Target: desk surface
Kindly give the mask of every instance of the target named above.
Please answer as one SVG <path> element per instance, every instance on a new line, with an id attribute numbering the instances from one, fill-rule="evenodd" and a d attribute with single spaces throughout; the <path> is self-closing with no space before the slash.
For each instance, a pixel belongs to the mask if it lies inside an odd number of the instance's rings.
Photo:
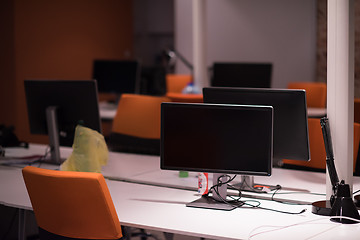
<path id="1" fill-rule="evenodd" d="M 307 109 L 308 113 L 308 117 L 318 118 L 325 117 L 327 112 L 326 108 L 309 108 Z"/>
<path id="2" fill-rule="evenodd" d="M 120 220 L 123 225 L 193 236 L 217 239 L 281 239 L 286 236 L 296 239 L 357 239 L 360 234 L 360 224 L 343 225 L 331 222 L 328 218 L 312 214 L 310 205 L 295 205 L 283 204 L 272 201 L 260 200 L 262 207 L 294 212 L 298 212 L 306 208 L 307 212 L 297 215 L 284 214 L 266 210 L 250 208 L 241 208 L 230 211 L 223 211 L 193 208 L 185 207 L 185 204 L 198 198 L 196 191 L 192 191 L 173 188 L 168 188 L 172 185 L 183 186 L 195 189 L 197 183 L 195 174 L 190 174 L 190 178 L 180 179 L 175 171 L 163 171 L 159 169 L 159 157 L 141 155 L 117 153 L 110 153 L 109 164 L 104 167 L 103 173 L 112 179 L 116 177 L 132 182 L 116 181 L 107 179 L 107 183 Z M 312 201 L 305 191 L 316 191 L 325 192 L 325 174 L 319 173 L 310 173 L 292 170 L 274 169 L 273 175 L 266 178 L 267 182 L 262 182 L 265 177 L 254 178 L 256 182 L 280 184 L 292 191 L 301 189 L 304 193 L 303 201 Z M 21 168 L 17 167 L 0 166 L 0 204 L 26 209 L 32 209 L 21 174 Z M 30 154 L 27 150 L 17 149 L 8 149 L 7 154 L 22 156 Z M 31 145 L 30 150 L 32 154 L 36 151 L 43 153 L 45 148 L 40 145 Z M 71 149 L 62 149 L 63 157 L 71 153 Z M 148 185 L 153 184 L 160 185 L 161 182 L 168 187 L 160 187 Z M 356 178 L 354 186 L 360 186 L 360 181 Z M 323 200 L 323 195 L 315 197 Z M 148 184 L 138 184 L 133 182 L 142 182 Z"/>
<path id="3" fill-rule="evenodd" d="M 169 232 L 177 234 L 187 235 L 217 239 L 281 239 L 285 236 L 291 236 L 291 239 L 357 239 L 360 233 L 360 228 L 359 224 L 345 225 L 331 222 L 328 218 L 311 214 L 309 206 L 295 205 L 286 205 L 270 201 L 262 200 L 260 206 L 285 211 L 297 212 L 307 208 L 307 212 L 297 215 L 284 214 L 266 210 L 250 208 L 241 208 L 230 211 L 222 211 L 185 207 L 186 203 L 198 198 L 197 194 L 191 191 L 150 186 L 142 184 L 128 183 L 120 181 L 106 180 L 121 224 L 133 227 L 138 227 L 152 230 Z M 31 209 L 31 205 L 23 182 L 20 168 L 0 166 L 0 177 L 7 181 L 0 181 L 0 203 L 20 208 Z"/>
<path id="4" fill-rule="evenodd" d="M 99 105 L 100 117 L 104 120 L 110 120 L 114 119 L 117 109 L 117 105 L 112 103 L 101 102 Z M 308 108 L 308 117 L 320 118 L 326 116 L 326 108 Z M 185 101 L 184 99 L 180 100 L 178 98 L 178 101 Z M 176 102 L 176 96 L 173 96 L 173 97 Z M 199 99 L 197 102 L 201 102 Z"/>
<path id="5" fill-rule="evenodd" d="M 117 105 L 113 103 L 101 102 L 99 104 L 99 110 L 100 118 L 103 120 L 113 120 L 116 114 L 117 109 Z"/>
<path id="6" fill-rule="evenodd" d="M 171 188 L 175 188 L 187 190 L 197 190 L 197 173 L 189 173 L 189 177 L 185 178 L 180 178 L 177 171 L 160 170 L 160 160 L 159 156 L 153 156 L 123 153 L 110 152 L 108 164 L 102 168 L 102 172 L 105 177 L 112 180 L 117 180 L 151 185 Z M 269 185 L 281 185 L 283 189 L 273 196 L 272 192 L 265 194 L 259 194 L 248 192 L 243 192 L 243 196 L 252 197 L 263 199 L 270 199 L 273 197 L 278 200 L 304 204 L 310 204 L 315 201 L 323 200 L 325 198 L 326 186 L 326 175 L 321 173 L 275 168 L 274 169 L 271 177 L 255 176 L 254 179 L 255 183 Z M 37 144 L 30 144 L 30 149 L 16 148 L 10 148 L 6 149 L 6 156 L 26 156 L 34 154 L 44 154 L 46 146 Z M 360 190 L 360 177 L 353 177 L 353 191 Z M 71 155 L 72 149 L 64 147 L 61 150 L 61 157 L 66 158 Z M 42 164 L 42 167 L 55 169 L 60 167 L 55 165 Z M 212 175 L 209 173 L 209 182 L 212 183 Z"/>

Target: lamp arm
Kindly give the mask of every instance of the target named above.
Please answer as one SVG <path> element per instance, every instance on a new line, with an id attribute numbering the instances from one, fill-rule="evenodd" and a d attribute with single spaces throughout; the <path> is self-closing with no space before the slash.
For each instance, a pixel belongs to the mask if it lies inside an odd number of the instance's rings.
<path id="1" fill-rule="evenodd" d="M 325 117 L 320 119 L 320 122 L 322 130 L 326 154 L 326 163 L 330 178 L 330 179 L 332 186 L 333 192 L 332 199 L 336 194 L 337 188 L 339 184 L 339 180 L 334 161 L 334 157 L 333 153 L 331 136 L 330 134 L 329 121 L 327 117 Z"/>
<path id="2" fill-rule="evenodd" d="M 193 70 L 193 65 L 181 54 L 176 50 L 174 49 L 173 51 L 178 58 L 191 70 Z"/>

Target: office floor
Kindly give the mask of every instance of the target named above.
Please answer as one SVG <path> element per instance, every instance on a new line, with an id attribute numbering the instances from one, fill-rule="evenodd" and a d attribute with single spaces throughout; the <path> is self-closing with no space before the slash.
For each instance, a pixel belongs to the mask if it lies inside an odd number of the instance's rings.
<path id="1" fill-rule="evenodd" d="M 213 240 L 211 239 L 205 239 L 197 237 L 181 235 L 177 234 L 175 234 L 173 240 Z M 162 232 L 155 231 L 151 230 L 147 230 L 146 232 L 152 235 L 158 239 L 159 240 L 167 240 Z M 131 240 L 141 240 L 141 237 L 132 237 Z M 153 240 L 153 238 L 149 238 L 149 240 Z M 135 231 L 137 230 L 135 229 L 134 229 Z"/>
<path id="2" fill-rule="evenodd" d="M 177 234 L 175 234 L 173 240 L 211 240 L 213 239 L 202 238 L 198 237 L 188 236 Z M 159 240 L 167 240 L 165 236 L 162 232 L 151 230 L 147 230 L 146 233 L 148 233 L 155 237 Z M 132 237 L 131 240 L 141 240 L 141 237 Z M 132 231 L 137 232 L 138 232 L 136 228 L 132 228 Z M 150 240 L 154 240 L 154 238 L 147 238 Z"/>
<path id="3" fill-rule="evenodd" d="M 0 205 L 0 239 L 17 240 L 18 217 L 18 213 L 17 209 Z M 26 231 L 28 236 L 28 240 L 37 240 L 37 228 L 35 218 L 32 212 L 27 212 L 27 227 Z M 196 237 L 180 235 L 175 235 L 173 240 L 200 240 L 200 238 Z M 164 235 L 162 232 L 154 231 L 146 231 L 152 234 L 158 238 L 158 240 L 166 240 Z M 141 237 L 134 237 L 130 240 L 141 240 Z M 212 240 L 210 239 L 203 239 L 206 240 Z M 150 238 L 149 238 L 149 240 L 154 240 Z"/>
<path id="4" fill-rule="evenodd" d="M 188 236 L 176 234 L 173 240 L 212 240 L 210 239 L 203 239 L 198 237 Z M 158 238 L 158 240 L 166 240 L 163 233 L 162 232 L 152 231 L 148 231 L 146 232 L 150 233 Z M 141 240 L 140 236 L 135 238 L 130 239 L 132 240 Z"/>

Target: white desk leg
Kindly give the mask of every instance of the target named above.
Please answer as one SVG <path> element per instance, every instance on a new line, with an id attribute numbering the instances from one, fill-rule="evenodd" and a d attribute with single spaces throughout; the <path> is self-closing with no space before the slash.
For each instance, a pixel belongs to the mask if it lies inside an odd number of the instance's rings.
<path id="1" fill-rule="evenodd" d="M 25 228 L 26 222 L 26 210 L 24 209 L 19 209 L 19 218 L 18 235 L 18 239 L 21 240 L 25 240 L 26 238 Z"/>

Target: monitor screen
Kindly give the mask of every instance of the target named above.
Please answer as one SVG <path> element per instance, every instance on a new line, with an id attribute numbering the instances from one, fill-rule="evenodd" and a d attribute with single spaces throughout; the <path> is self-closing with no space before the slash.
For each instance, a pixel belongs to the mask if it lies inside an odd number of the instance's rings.
<path id="1" fill-rule="evenodd" d="M 238 87 L 261 88 L 271 88 L 272 68 L 272 63 L 225 63 L 215 62 L 213 66 L 213 76 L 211 86 L 218 87 Z"/>
<path id="2" fill-rule="evenodd" d="M 97 80 L 98 86 L 98 91 L 106 93 L 115 93 L 119 94 L 126 93 L 139 93 L 140 65 L 138 61 L 132 60 L 94 60 L 93 67 L 93 78 Z"/>
<path id="3" fill-rule="evenodd" d="M 310 154 L 308 136 L 308 124 L 307 119 L 306 96 L 304 90 L 272 89 L 248 88 L 210 88 L 203 88 L 204 103 L 240 104 L 249 105 L 266 105 L 273 106 L 274 110 L 274 158 L 275 164 L 281 165 L 281 159 L 308 160 L 310 159 Z"/>
<path id="4" fill-rule="evenodd" d="M 266 106 L 247 106 L 223 104 L 201 104 L 179 103 L 163 103 L 161 107 L 161 168 L 171 170 L 181 170 L 205 172 L 270 176 L 272 167 L 272 141 L 273 111 L 272 107 Z"/>
<path id="5" fill-rule="evenodd" d="M 64 146 L 72 146 L 74 138 L 75 127 L 79 124 L 97 131 L 101 133 L 101 125 L 99 113 L 98 100 L 96 81 L 92 80 L 25 80 L 24 83 L 26 98 L 30 129 L 31 134 L 38 134 L 49 135 L 49 127 L 47 113 L 47 109 L 55 108 L 57 131 L 56 135 L 58 135 L 59 145 Z M 50 145 L 52 140 L 49 136 Z"/>

